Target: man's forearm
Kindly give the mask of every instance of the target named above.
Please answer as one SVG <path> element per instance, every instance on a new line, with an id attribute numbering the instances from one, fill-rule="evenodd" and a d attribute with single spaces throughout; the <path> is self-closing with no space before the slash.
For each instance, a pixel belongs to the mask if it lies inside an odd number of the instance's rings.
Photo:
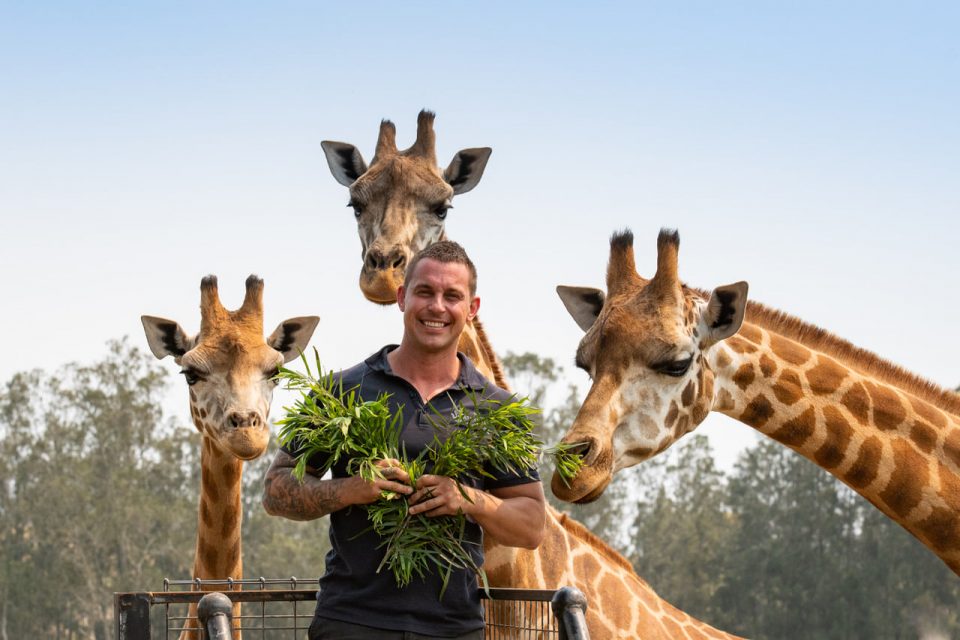
<path id="1" fill-rule="evenodd" d="M 502 545 L 527 548 L 536 548 L 542 540 L 545 517 L 543 504 L 532 498 L 526 497 L 518 497 L 502 499 L 483 491 L 475 490 L 471 492 L 474 503 L 465 509 L 484 530 L 489 535 Z"/>
<path id="2" fill-rule="evenodd" d="M 303 484 L 290 473 L 290 469 L 282 467 L 270 470 L 266 476 L 262 504 L 269 514 L 302 521 L 315 519 L 343 508 L 351 504 L 348 499 L 348 487 L 353 478 L 340 478 L 324 480 L 305 474 Z"/>

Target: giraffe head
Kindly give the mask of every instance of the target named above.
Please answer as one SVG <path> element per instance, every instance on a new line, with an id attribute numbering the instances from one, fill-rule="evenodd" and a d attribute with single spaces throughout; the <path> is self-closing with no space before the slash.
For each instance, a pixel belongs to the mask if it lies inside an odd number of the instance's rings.
<path id="1" fill-rule="evenodd" d="M 661 451 L 702 422 L 714 404 L 714 376 L 710 363 L 711 348 L 738 331 L 743 321 L 748 283 L 740 282 L 714 289 L 708 301 L 679 281 L 677 266 L 679 239 L 677 232 L 662 230 L 658 238 L 657 272 L 650 281 L 636 274 L 632 234 L 628 231 L 612 236 L 607 276 L 607 293 L 596 289 L 560 286 L 557 290 L 565 306 L 586 334 L 577 349 L 576 362 L 592 378 L 592 386 L 563 442 L 579 444 L 586 464 L 568 487 L 556 474 L 551 485 L 556 496 L 566 501 L 589 502 L 599 497 L 617 470 L 637 464 Z"/>
<path id="2" fill-rule="evenodd" d="M 362 249 L 363 264 L 359 281 L 362 292 L 369 300 L 382 304 L 395 304 L 397 288 L 403 283 L 406 266 L 415 254 L 429 245 L 445 238 L 444 224 L 453 196 L 472 190 L 480 182 L 491 148 L 472 148 L 459 151 L 444 171 L 438 167 L 435 153 L 434 114 L 427 110 L 419 113 L 416 142 L 404 151 L 397 150 L 395 125 L 389 121 L 382 121 L 374 156 L 368 168 L 356 146 L 347 143 L 324 141 L 322 145 L 333 177 L 350 191 L 349 207 L 355 212 Z"/>
<path id="3" fill-rule="evenodd" d="M 272 380 L 280 365 L 298 356 L 306 347 L 319 320 L 316 316 L 291 318 L 283 322 L 264 340 L 262 301 L 263 281 L 252 274 L 246 281 L 246 294 L 242 306 L 236 311 L 227 311 L 219 300 L 216 276 L 206 276 L 201 283 L 201 327 L 198 335 L 191 337 L 175 321 L 149 316 L 141 318 L 151 351 L 158 358 L 173 356 L 189 386 L 191 414 L 197 429 L 219 449 L 242 460 L 254 459 L 265 451 L 269 439 L 268 420 L 269 408 L 276 382 Z"/>

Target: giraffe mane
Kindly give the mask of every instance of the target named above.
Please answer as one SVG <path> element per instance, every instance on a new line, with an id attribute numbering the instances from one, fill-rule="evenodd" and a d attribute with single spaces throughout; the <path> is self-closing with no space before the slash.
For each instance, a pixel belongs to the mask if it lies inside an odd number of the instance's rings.
<path id="1" fill-rule="evenodd" d="M 573 519 L 566 512 L 561 512 L 558 519 L 561 526 L 575 538 L 583 541 L 609 560 L 629 572 L 644 584 L 648 584 L 637 573 L 630 561 L 621 554 L 609 546 L 598 536 L 591 531 L 584 525 Z"/>
<path id="2" fill-rule="evenodd" d="M 960 416 L 960 394 L 939 385 L 846 340 L 822 328 L 786 312 L 771 308 L 758 302 L 748 301 L 745 316 L 745 320 L 830 356 L 862 374 L 869 376 L 914 395 L 956 416 Z M 699 295 L 709 299 L 709 293 L 697 289 L 693 289 Z"/>
<path id="3" fill-rule="evenodd" d="M 480 347 L 494 375 L 494 382 L 501 388 L 507 389 L 505 376 L 500 362 L 492 348 L 481 323 L 477 316 L 471 322 L 475 329 Z"/>

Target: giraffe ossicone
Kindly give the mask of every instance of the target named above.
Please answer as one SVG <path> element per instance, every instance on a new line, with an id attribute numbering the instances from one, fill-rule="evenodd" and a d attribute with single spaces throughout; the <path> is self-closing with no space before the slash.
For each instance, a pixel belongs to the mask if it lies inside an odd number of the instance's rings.
<path id="1" fill-rule="evenodd" d="M 567 485 L 554 475 L 552 489 L 561 500 L 586 503 L 600 496 L 617 471 L 653 457 L 701 423 L 710 411 L 723 412 L 802 454 L 847 484 L 925 544 L 960 575 L 960 397 L 802 320 L 747 300 L 746 282 L 715 288 L 710 294 L 681 284 L 677 271 L 679 238 L 675 232 L 660 231 L 656 275 L 649 281 L 636 273 L 631 233 L 616 233 L 611 240 L 606 291 L 582 287 L 557 287 L 562 301 L 585 334 L 577 349 L 577 364 L 591 376 L 592 386 L 563 442 L 579 445 L 584 454 L 585 468 Z"/>
<path id="2" fill-rule="evenodd" d="M 201 283 L 201 323 L 199 333 L 191 337 L 175 320 L 143 315 L 141 319 L 150 349 L 158 359 L 172 356 L 181 369 L 189 388 L 191 419 L 201 435 L 201 480 L 197 534 L 192 577 L 207 580 L 242 579 L 241 529 L 242 511 L 241 494 L 243 462 L 257 458 L 266 450 L 269 439 L 269 407 L 276 384 L 273 377 L 280 365 L 297 357 L 306 348 L 320 318 L 314 316 L 295 317 L 281 322 L 269 337 L 263 336 L 263 280 L 252 275 L 247 279 L 245 299 L 239 309 L 230 312 L 220 303 L 216 276 L 206 276 Z M 198 637 L 192 622 L 180 637 L 185 639 Z M 191 605 L 189 616 L 195 616 L 195 605 Z M 239 613 L 239 605 L 235 605 L 235 620 Z M 236 630 L 233 638 L 241 637 Z"/>

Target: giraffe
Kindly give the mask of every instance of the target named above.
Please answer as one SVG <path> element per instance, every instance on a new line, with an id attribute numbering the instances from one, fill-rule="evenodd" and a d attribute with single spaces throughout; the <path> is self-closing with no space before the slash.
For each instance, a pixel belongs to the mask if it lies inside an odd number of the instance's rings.
<path id="1" fill-rule="evenodd" d="M 592 386 L 564 441 L 581 445 L 587 464 L 568 488 L 554 476 L 552 489 L 561 500 L 585 503 L 599 497 L 616 472 L 656 455 L 697 426 L 712 409 L 736 419 L 794 450 L 840 479 L 921 541 L 960 575 L 960 397 L 796 317 L 747 301 L 747 282 L 718 287 L 709 293 L 683 286 L 677 272 L 679 234 L 664 229 L 658 237 L 657 273 L 648 281 L 637 274 L 630 231 L 612 236 L 606 290 L 558 286 L 558 293 L 578 325 L 586 332 L 577 351 L 577 364 L 591 375 Z"/>
<path id="2" fill-rule="evenodd" d="M 321 145 L 334 178 L 351 191 L 348 206 L 353 209 L 362 246 L 362 266 L 359 281 L 361 291 L 368 300 L 385 305 L 395 304 L 397 288 L 402 284 L 406 265 L 413 256 L 428 245 L 446 239 L 445 223 L 453 196 L 470 191 L 479 183 L 492 150 L 488 147 L 464 149 L 457 152 L 445 170 L 438 168 L 435 150 L 434 113 L 424 110 L 418 114 L 417 136 L 413 146 L 403 151 L 397 150 L 395 125 L 387 119 L 381 122 L 375 153 L 368 167 L 356 146 L 344 142 L 323 141 Z M 460 340 L 459 349 L 471 359 L 482 373 L 503 388 L 507 388 L 501 365 L 487 338 L 479 318 L 469 322 Z"/>
<path id="3" fill-rule="evenodd" d="M 216 276 L 206 276 L 201 283 L 201 323 L 199 335 L 190 337 L 176 321 L 145 315 L 141 318 L 150 350 L 159 359 L 172 355 L 189 385 L 190 415 L 201 436 L 201 481 L 197 532 L 192 578 L 205 580 L 242 579 L 241 532 L 241 476 L 244 462 L 259 457 L 266 449 L 269 438 L 268 414 L 275 383 L 272 378 L 280 365 L 298 356 L 306 347 L 319 320 L 316 316 L 290 318 L 282 322 L 268 338 L 263 337 L 262 280 L 252 274 L 246 281 L 246 293 L 242 306 L 231 313 L 220 303 Z M 188 628 L 194 629 L 196 606 L 190 605 Z M 180 638 L 196 639 L 197 631 L 185 630 Z M 234 619 L 240 621 L 238 603 L 234 608 Z M 237 629 L 233 636 L 241 638 Z"/>
<path id="4" fill-rule="evenodd" d="M 396 149 L 396 129 L 391 121 L 382 120 L 375 152 L 369 168 L 356 147 L 348 143 L 325 141 L 321 143 L 334 179 L 351 190 L 349 206 L 355 211 L 362 248 L 363 265 L 360 276 L 360 288 L 368 299 L 379 304 L 394 304 L 410 258 L 430 244 L 446 238 L 444 224 L 452 196 L 472 190 L 481 178 L 492 149 L 474 148 L 459 151 L 444 171 L 437 166 L 435 148 L 434 113 L 420 111 L 415 145 L 402 152 Z M 587 621 L 592 638 L 733 638 L 691 617 L 660 598 L 651 587 L 636 574 L 628 561 L 579 523 L 547 505 L 545 541 L 535 551 L 498 545 L 488 536 L 484 537 L 485 567 L 491 586 L 533 589 L 554 589 L 565 584 L 578 587 L 588 599 Z M 458 348 L 476 363 L 479 370 L 503 388 L 509 388 L 499 363 L 479 322 L 474 320 L 464 333 Z"/>

